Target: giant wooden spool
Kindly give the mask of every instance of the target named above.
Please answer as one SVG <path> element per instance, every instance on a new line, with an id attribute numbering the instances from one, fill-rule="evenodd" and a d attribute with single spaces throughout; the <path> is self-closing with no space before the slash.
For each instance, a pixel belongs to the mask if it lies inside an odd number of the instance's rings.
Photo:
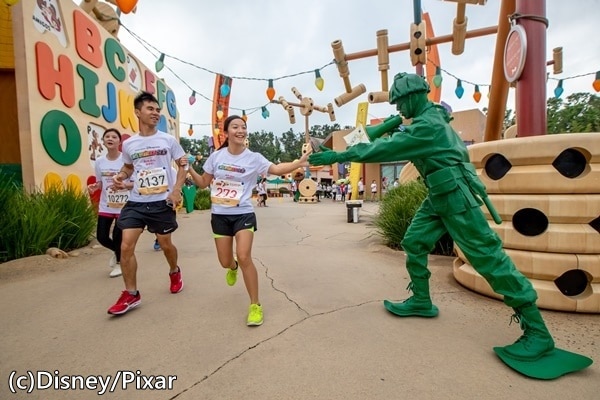
<path id="1" fill-rule="evenodd" d="M 574 312 L 600 313 L 600 133 L 546 135 L 486 142 L 469 146 L 471 159 L 495 206 L 503 221 L 500 225 L 495 225 L 485 210 L 490 225 L 501 238 L 505 250 L 520 271 L 530 279 L 538 294 L 538 304 L 541 308 Z M 472 267 L 458 248 L 458 257 L 454 263 L 454 276 L 462 285 L 487 296 L 501 298 Z"/>

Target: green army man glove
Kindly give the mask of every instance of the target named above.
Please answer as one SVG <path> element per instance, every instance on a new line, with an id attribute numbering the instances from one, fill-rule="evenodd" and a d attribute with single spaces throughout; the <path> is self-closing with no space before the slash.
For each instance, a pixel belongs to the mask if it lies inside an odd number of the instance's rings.
<path id="1" fill-rule="evenodd" d="M 329 165 L 339 162 L 339 153 L 331 150 L 328 148 L 320 145 L 321 152 L 311 154 L 308 159 L 309 164 L 314 166 Z"/>

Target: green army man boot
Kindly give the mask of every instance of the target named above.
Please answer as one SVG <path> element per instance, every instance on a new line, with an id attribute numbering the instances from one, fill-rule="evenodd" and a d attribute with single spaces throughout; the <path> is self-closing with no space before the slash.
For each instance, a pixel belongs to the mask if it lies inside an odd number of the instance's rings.
<path id="1" fill-rule="evenodd" d="M 554 349 L 554 342 L 543 320 L 540 312 L 537 306 L 533 303 L 513 309 L 515 310 L 514 320 L 520 323 L 520 326 L 523 331 L 523 335 L 514 343 L 502 348 L 505 354 L 515 359 L 523 361 L 533 361 L 537 360 Z"/>
<path id="2" fill-rule="evenodd" d="M 407 289 L 411 290 L 413 294 L 410 298 L 398 303 L 394 303 L 387 300 L 384 301 L 384 305 L 388 311 L 396 315 L 401 316 L 435 317 L 439 314 L 439 310 L 431 301 L 429 289 L 429 278 L 416 278 L 412 280 Z"/>

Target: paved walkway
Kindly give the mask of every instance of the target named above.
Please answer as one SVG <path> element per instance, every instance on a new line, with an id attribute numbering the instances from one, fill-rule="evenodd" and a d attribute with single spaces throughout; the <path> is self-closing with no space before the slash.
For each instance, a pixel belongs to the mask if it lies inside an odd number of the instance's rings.
<path id="1" fill-rule="evenodd" d="M 265 324 L 251 329 L 245 325 L 248 298 L 241 279 L 235 287 L 226 286 L 223 270 L 217 264 L 208 211 L 179 214 L 180 229 L 174 234 L 186 288 L 178 295 L 169 294 L 166 263 L 161 252 L 152 250 L 153 236 L 145 232 L 138 247 L 138 277 L 142 306 L 121 317 L 110 317 L 105 311 L 115 301 L 123 287 L 121 278 L 108 279 L 110 253 L 102 248 L 82 248 L 80 256 L 63 261 L 34 256 L 26 266 L 0 265 L 1 336 L 0 347 L 0 399 L 92 399 L 103 389 L 58 391 L 50 389 L 12 396 L 7 388 L 11 372 L 42 371 L 43 384 L 48 385 L 48 376 L 114 376 L 120 370 L 119 388 L 123 377 L 132 380 L 125 393 L 120 389 L 104 397 L 118 399 L 263 399 L 524 399 L 599 399 L 600 387 L 600 316 L 543 311 L 558 346 L 590 356 L 597 362 L 586 370 L 551 382 L 527 379 L 504 366 L 494 354 L 491 347 L 511 343 L 521 334 L 517 325 L 509 325 L 511 310 L 498 301 L 480 296 L 460 286 L 453 278 L 450 257 L 431 256 L 432 294 L 441 314 L 436 319 L 398 318 L 386 313 L 381 300 L 405 298 L 408 279 L 404 268 L 405 254 L 384 247 L 371 222 L 378 206 L 369 202 L 363 207 L 359 224 L 347 223 L 345 205 L 326 201 L 316 204 L 295 204 L 289 198 L 269 199 L 267 208 L 257 208 L 259 225 L 253 255 L 259 273 L 261 299 L 265 312 Z M 171 375 L 172 389 L 149 390 L 167 386 Z M 136 382 L 146 390 L 134 390 Z"/>

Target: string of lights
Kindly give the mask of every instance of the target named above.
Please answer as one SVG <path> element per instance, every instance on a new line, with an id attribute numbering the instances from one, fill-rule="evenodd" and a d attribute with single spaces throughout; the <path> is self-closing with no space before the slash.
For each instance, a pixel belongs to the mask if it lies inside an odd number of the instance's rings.
<path id="1" fill-rule="evenodd" d="M 432 80 L 436 87 L 440 87 L 442 83 L 442 72 L 457 80 L 457 85 L 455 91 L 455 95 L 459 98 L 463 97 L 464 91 L 463 84 L 465 83 L 474 86 L 474 92 L 473 96 L 475 101 L 478 103 L 481 97 L 480 87 L 491 87 L 491 84 L 481 83 L 477 83 L 462 79 L 454 74 L 429 60 L 427 61 L 436 67 L 436 72 Z M 562 78 L 548 77 L 547 80 L 553 80 L 558 82 L 554 92 L 555 97 L 558 98 L 564 93 L 563 82 L 568 80 L 595 75 L 595 80 L 591 83 L 596 92 L 600 92 L 600 71 L 596 72 L 592 72 L 584 73 Z"/>
<path id="2" fill-rule="evenodd" d="M 168 54 L 149 43 L 126 26 L 121 23 L 121 27 L 127 31 L 146 51 L 156 58 L 155 68 L 158 73 L 165 68 L 177 79 L 191 91 L 190 105 L 194 104 L 196 95 L 213 104 L 214 99 L 193 88 L 190 84 L 175 72 L 172 68 L 165 64 L 165 59 L 169 59 L 213 75 L 220 75 L 219 73 L 210 69 Z M 230 79 L 257 81 L 265 81 L 269 83 L 266 92 L 269 102 L 256 106 L 242 108 L 234 107 L 228 107 L 232 110 L 241 111 L 244 116 L 250 115 L 260 110 L 264 119 L 269 117 L 267 108 L 275 93 L 273 82 L 306 74 L 315 74 L 315 86 L 322 91 L 324 82 L 320 74 L 321 70 L 335 64 L 335 59 L 318 68 L 272 78 L 223 75 Z M 455 95 L 460 99 L 465 93 L 464 84 L 474 86 L 473 99 L 478 103 L 481 98 L 481 88 L 492 86 L 488 83 L 478 83 L 464 79 L 434 63 L 437 71 L 432 79 L 433 84 L 437 87 L 442 86 L 443 77 L 442 73 L 456 80 Z M 569 80 L 596 75 L 592 85 L 596 92 L 600 92 L 600 70 L 595 72 L 589 72 L 561 78 L 547 77 L 558 82 L 554 92 L 555 97 L 559 98 L 564 90 L 564 82 Z M 213 123 L 196 123 L 180 121 L 180 125 L 190 125 L 189 131 L 193 132 L 193 126 L 211 126 Z"/>
<path id="3" fill-rule="evenodd" d="M 191 95 L 189 100 L 191 105 L 195 102 L 196 95 L 211 103 L 213 99 L 198 91 L 193 88 L 180 76 L 171 68 L 165 64 L 165 59 L 168 58 L 181 63 L 214 75 L 219 75 L 219 73 L 208 68 L 203 67 L 175 56 L 171 56 L 161 51 L 138 35 L 126 26 L 121 23 L 121 27 L 125 29 L 147 52 L 157 58 L 155 65 L 157 72 L 165 68 L 177 79 L 191 91 Z M 314 73 L 316 77 L 315 84 L 320 91 L 323 87 L 323 80 L 320 74 L 320 70 L 336 63 L 334 60 L 316 69 L 298 72 L 273 78 L 263 78 L 227 75 L 229 79 L 247 80 L 254 81 L 264 81 L 268 82 L 267 95 L 269 102 L 256 106 L 242 108 L 229 106 L 229 109 L 239 111 L 246 115 L 250 115 L 260 110 L 262 111 L 263 118 L 267 118 L 269 114 L 266 108 L 270 103 L 274 95 L 273 82 L 279 80 L 291 78 L 302 75 Z M 180 122 L 183 124 L 193 126 L 208 126 L 212 123 L 198 123 Z"/>

